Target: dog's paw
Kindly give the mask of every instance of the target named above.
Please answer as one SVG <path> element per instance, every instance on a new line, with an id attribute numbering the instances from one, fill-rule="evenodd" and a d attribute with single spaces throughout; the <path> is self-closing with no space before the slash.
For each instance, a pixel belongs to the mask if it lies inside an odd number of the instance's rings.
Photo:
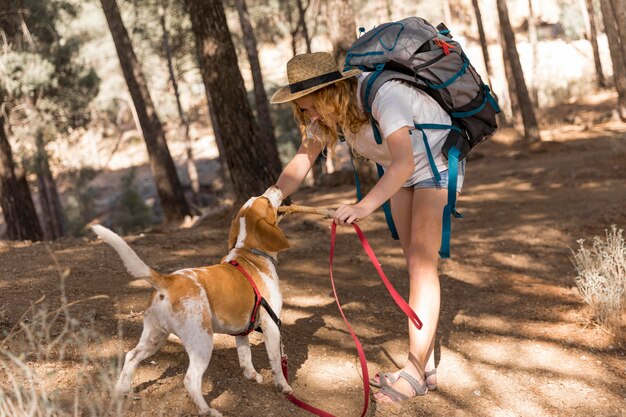
<path id="1" fill-rule="evenodd" d="M 198 415 L 202 416 L 219 417 L 223 417 L 222 414 L 218 411 L 214 409 L 207 406 L 205 409 L 204 407 L 200 409 Z"/>
<path id="2" fill-rule="evenodd" d="M 256 370 L 252 369 L 244 369 L 244 377 L 249 380 L 253 380 L 259 384 L 263 382 L 263 378 Z"/>
<path id="3" fill-rule="evenodd" d="M 125 386 L 117 384 L 114 391 L 116 395 L 120 396 L 129 395 L 127 396 L 132 396 L 132 387 L 130 386 Z"/>
<path id="4" fill-rule="evenodd" d="M 282 393 L 285 394 L 289 394 L 293 392 L 293 390 L 290 386 L 289 384 L 283 384 L 278 387 L 280 388 Z"/>

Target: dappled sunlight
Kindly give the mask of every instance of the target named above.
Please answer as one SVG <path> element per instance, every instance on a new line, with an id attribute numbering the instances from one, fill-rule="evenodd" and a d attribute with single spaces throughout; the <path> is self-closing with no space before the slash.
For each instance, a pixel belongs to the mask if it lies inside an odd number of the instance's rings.
<path id="1" fill-rule="evenodd" d="M 305 319 L 312 317 L 314 313 L 309 313 L 302 309 L 291 308 L 287 307 L 283 307 L 281 315 L 281 320 L 284 325 L 295 325 L 298 320 Z"/>
<path id="2" fill-rule="evenodd" d="M 337 312 L 336 316 L 325 315 L 323 318 L 325 326 L 317 329 L 313 336 L 332 341 L 333 344 L 340 343 L 343 348 L 354 350 L 354 345 L 352 339 L 341 316 Z M 353 330 L 359 337 L 368 338 L 382 337 L 385 333 L 383 328 L 378 328 L 354 319 L 355 318 L 347 317 Z"/>
<path id="3" fill-rule="evenodd" d="M 314 306 L 321 306 L 330 304 L 334 302 L 334 298 L 327 295 L 319 294 L 312 294 L 304 296 L 289 296 L 289 298 L 285 300 L 285 303 L 291 305 L 304 308 Z"/>
<path id="4" fill-rule="evenodd" d="M 617 394 L 611 394 L 594 387 L 593 382 L 597 377 L 601 378 L 605 371 L 600 363 L 588 364 L 583 373 L 577 364 L 578 360 L 577 354 L 545 343 L 527 342 L 502 338 L 496 343 L 487 340 L 465 342 L 462 347 L 464 351 L 472 351 L 471 355 L 448 350 L 444 352 L 445 362 L 440 365 L 439 370 L 440 380 L 446 381 L 446 389 L 444 397 L 473 397 L 485 414 L 491 416 L 524 415 L 551 415 L 558 410 L 588 410 L 589 415 L 599 415 L 594 412 L 595 407 L 615 405 L 616 412 L 623 399 Z M 457 373 L 451 376 L 446 369 L 456 369 Z M 489 382 L 497 376 L 499 383 L 495 384 Z M 575 391 L 578 395 L 570 395 Z"/>
<path id="5" fill-rule="evenodd" d="M 182 249 L 178 250 L 172 251 L 172 255 L 179 256 L 187 256 L 191 257 L 194 256 L 198 256 L 200 250 L 196 249 Z"/>

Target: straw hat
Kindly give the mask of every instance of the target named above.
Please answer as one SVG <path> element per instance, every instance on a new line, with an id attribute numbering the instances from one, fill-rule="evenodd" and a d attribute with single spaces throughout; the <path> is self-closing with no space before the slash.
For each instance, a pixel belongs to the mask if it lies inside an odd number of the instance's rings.
<path id="1" fill-rule="evenodd" d="M 290 59 L 287 64 L 287 74 L 289 85 L 279 88 L 272 96 L 270 102 L 273 104 L 289 102 L 297 99 L 338 81 L 360 74 L 362 70 L 354 69 L 344 72 L 338 71 L 337 66 L 333 57 L 330 53 L 324 52 L 311 53 L 299 54 Z"/>

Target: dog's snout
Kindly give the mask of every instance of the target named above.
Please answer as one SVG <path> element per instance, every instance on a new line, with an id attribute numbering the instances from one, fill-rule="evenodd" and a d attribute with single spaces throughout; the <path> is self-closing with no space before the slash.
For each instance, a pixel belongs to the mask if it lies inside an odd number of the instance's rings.
<path id="1" fill-rule="evenodd" d="M 282 191 L 277 186 L 273 185 L 267 189 L 263 195 L 265 197 L 268 199 L 274 208 L 278 208 L 280 205 L 282 201 Z"/>

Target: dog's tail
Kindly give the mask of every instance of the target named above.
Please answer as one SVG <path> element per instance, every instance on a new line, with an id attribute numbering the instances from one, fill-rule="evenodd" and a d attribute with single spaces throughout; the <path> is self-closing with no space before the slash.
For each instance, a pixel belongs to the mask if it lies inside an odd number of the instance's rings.
<path id="1" fill-rule="evenodd" d="M 122 260 L 127 270 L 133 277 L 145 279 L 155 288 L 161 288 L 167 285 L 162 275 L 152 269 L 145 264 L 125 241 L 117 234 L 103 226 L 97 224 L 91 226 L 91 229 L 104 241 L 114 248 Z"/>

